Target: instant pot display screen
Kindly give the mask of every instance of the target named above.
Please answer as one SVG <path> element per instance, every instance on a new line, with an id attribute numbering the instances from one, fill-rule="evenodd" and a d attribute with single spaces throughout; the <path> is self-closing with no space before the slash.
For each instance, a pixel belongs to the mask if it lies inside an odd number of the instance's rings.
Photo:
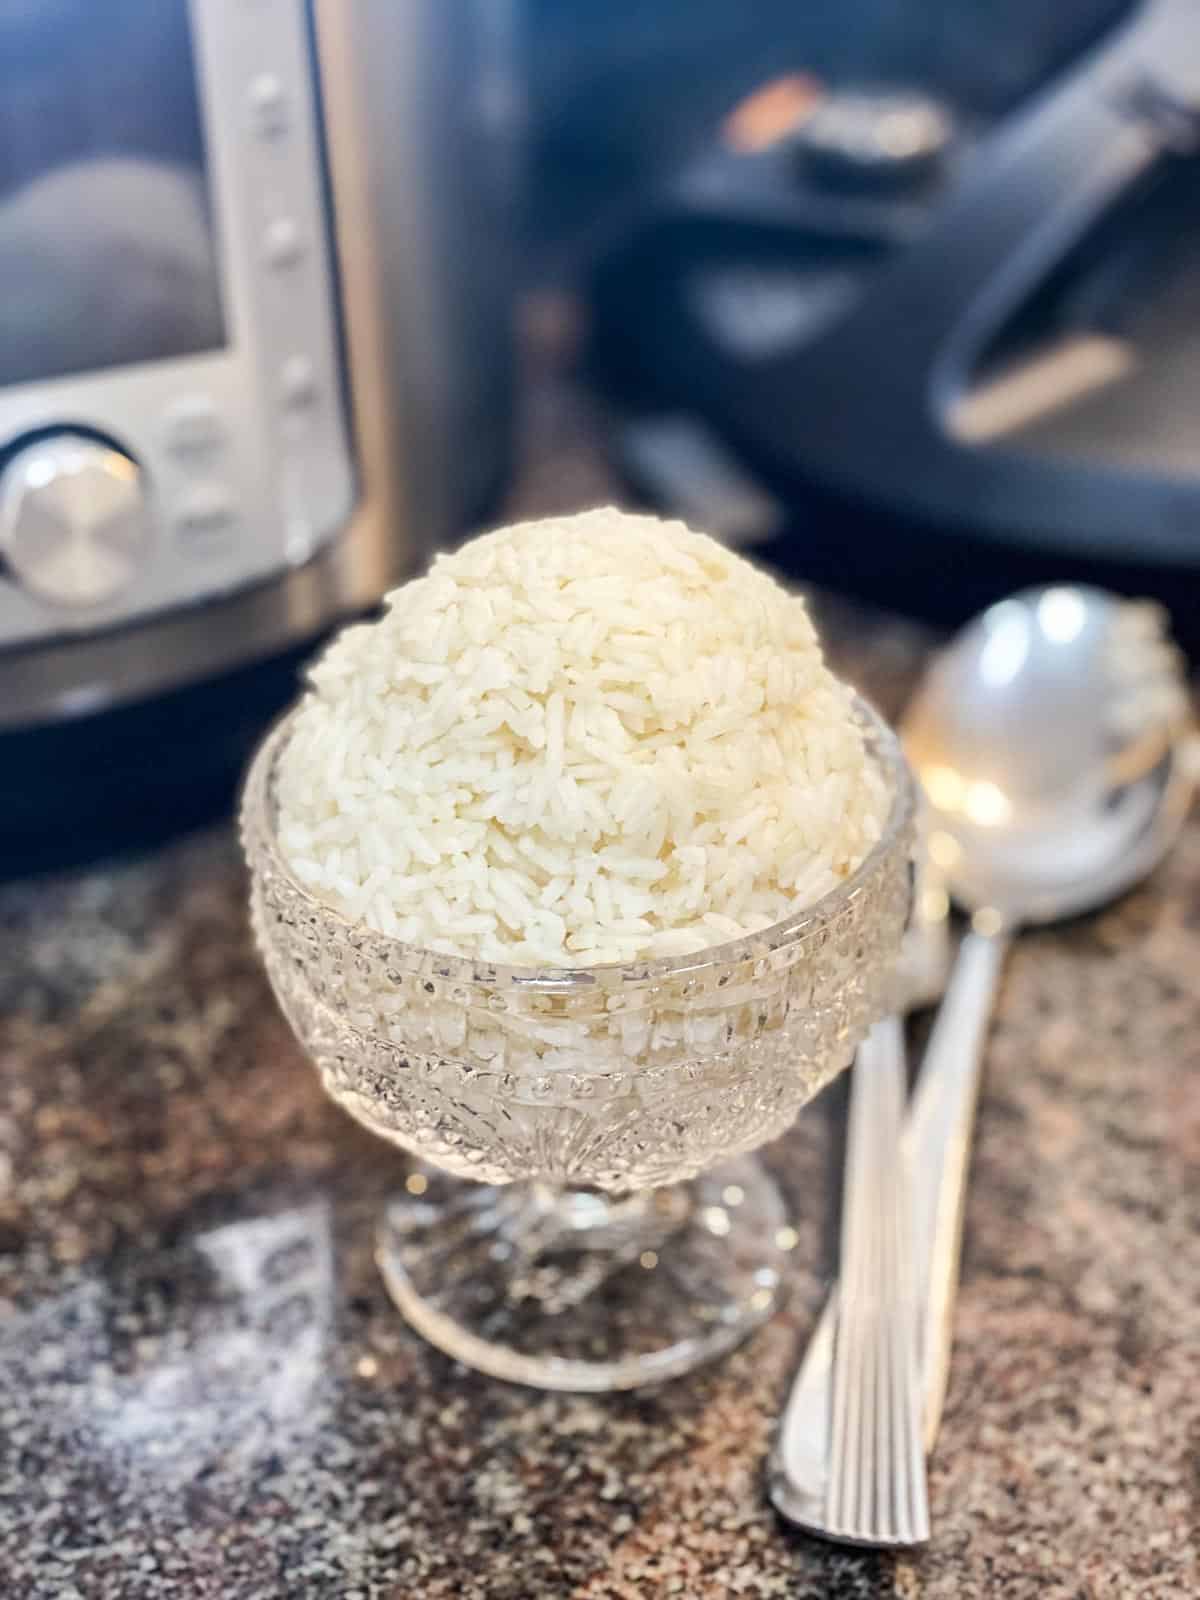
<path id="1" fill-rule="evenodd" d="M 0 386 L 205 351 L 226 341 L 186 0 L 0 0 Z"/>

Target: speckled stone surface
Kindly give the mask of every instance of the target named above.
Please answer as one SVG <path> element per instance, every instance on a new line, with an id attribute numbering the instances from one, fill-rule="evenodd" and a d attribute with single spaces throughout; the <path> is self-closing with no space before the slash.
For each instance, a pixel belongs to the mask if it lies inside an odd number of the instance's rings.
<path id="1" fill-rule="evenodd" d="M 535 1396 L 466 1374 L 411 1336 L 386 1297 L 371 1258 L 371 1222 L 403 1163 L 325 1102 L 266 991 L 246 930 L 244 877 L 229 832 L 215 831 L 135 863 L 0 891 L 0 1593 L 15 1600 L 274 1600 L 285 1595 L 334 1600 L 631 1600 L 658 1596 L 942 1600 L 1169 1600 L 1199 1594 L 1200 1307 L 1200 822 L 1154 882 L 1105 915 L 1021 941 L 1011 961 L 990 1046 L 948 1413 L 932 1471 L 933 1544 L 915 1558 L 833 1551 L 783 1528 L 764 1502 L 763 1465 L 773 1421 L 830 1268 L 839 1094 L 831 1091 L 769 1155 L 799 1218 L 790 1308 L 724 1365 L 651 1394 L 607 1400 Z M 911 674 L 920 641 L 905 627 L 845 627 L 839 664 L 893 704 Z"/>
<path id="2" fill-rule="evenodd" d="M 136 862 L 0 890 L 0 1600 L 762 1600 L 1186 1600 L 1200 1585 L 1200 819 L 1155 882 L 1104 916 L 1021 941 L 1010 963 L 992 1041 L 970 1204 L 950 1403 L 932 1471 L 933 1543 L 917 1558 L 836 1551 L 784 1528 L 765 1503 L 762 1469 L 775 1418 L 832 1265 L 842 1094 L 835 1085 L 768 1156 L 796 1214 L 798 1237 L 788 1309 L 723 1365 L 650 1394 L 602 1400 L 531 1395 L 463 1372 L 410 1334 L 387 1298 L 371 1258 L 371 1225 L 403 1162 L 326 1102 L 276 1010 L 248 939 L 243 872 L 229 831 L 217 830 Z M 553 371 L 555 337 L 529 338 L 525 460 L 510 511 L 538 515 L 613 497 L 585 402 Z M 900 704 L 926 642 L 913 628 L 826 609 L 837 665 L 891 711 Z"/>

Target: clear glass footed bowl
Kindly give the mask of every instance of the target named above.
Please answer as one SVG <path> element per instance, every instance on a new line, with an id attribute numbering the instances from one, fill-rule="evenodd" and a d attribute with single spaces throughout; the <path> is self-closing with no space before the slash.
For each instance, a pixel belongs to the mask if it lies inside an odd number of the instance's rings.
<path id="1" fill-rule="evenodd" d="M 380 1226 L 379 1259 L 389 1289 L 410 1321 L 440 1347 L 481 1370 L 541 1387 L 604 1390 L 672 1376 L 731 1346 L 774 1309 L 791 1232 L 772 1181 L 746 1153 L 781 1133 L 810 1098 L 846 1065 L 865 1031 L 889 1006 L 891 979 L 909 909 L 914 792 L 896 737 L 868 707 L 858 704 L 870 751 L 886 772 L 892 803 L 883 836 L 853 876 L 811 907 L 754 935 L 685 957 L 574 969 L 532 969 L 446 956 L 410 946 L 349 922 L 299 884 L 277 849 L 273 774 L 291 725 L 285 717 L 260 748 L 247 779 L 241 815 L 256 940 L 280 1005 L 332 1097 L 366 1127 L 464 1183 L 413 1170 Z"/>

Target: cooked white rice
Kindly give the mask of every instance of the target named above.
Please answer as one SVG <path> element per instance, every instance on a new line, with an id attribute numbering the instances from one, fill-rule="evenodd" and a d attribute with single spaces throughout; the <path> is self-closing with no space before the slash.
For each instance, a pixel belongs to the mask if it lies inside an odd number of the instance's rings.
<path id="1" fill-rule="evenodd" d="M 689 953 L 772 924 L 812 902 L 854 870 L 879 835 L 888 803 L 883 777 L 865 751 L 847 689 L 827 670 L 805 605 L 743 559 L 682 525 L 608 509 L 501 529 L 436 560 L 428 575 L 393 592 L 380 622 L 346 628 L 319 660 L 280 761 L 278 789 L 280 845 L 296 876 L 320 899 L 383 933 L 434 950 L 520 964 L 578 965 Z"/>

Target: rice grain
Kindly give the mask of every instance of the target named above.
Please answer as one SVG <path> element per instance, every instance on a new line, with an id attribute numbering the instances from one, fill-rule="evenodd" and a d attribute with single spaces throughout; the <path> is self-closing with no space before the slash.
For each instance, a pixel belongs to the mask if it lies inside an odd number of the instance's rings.
<path id="1" fill-rule="evenodd" d="M 380 621 L 346 628 L 315 666 L 277 770 L 278 839 L 294 873 L 312 892 L 351 918 L 438 951 L 514 963 L 573 965 L 689 953 L 779 921 L 817 898 L 854 870 L 880 834 L 889 797 L 853 717 L 849 691 L 827 670 L 805 605 L 743 559 L 678 523 L 602 510 L 503 529 L 438 558 L 427 575 L 391 593 Z"/>

